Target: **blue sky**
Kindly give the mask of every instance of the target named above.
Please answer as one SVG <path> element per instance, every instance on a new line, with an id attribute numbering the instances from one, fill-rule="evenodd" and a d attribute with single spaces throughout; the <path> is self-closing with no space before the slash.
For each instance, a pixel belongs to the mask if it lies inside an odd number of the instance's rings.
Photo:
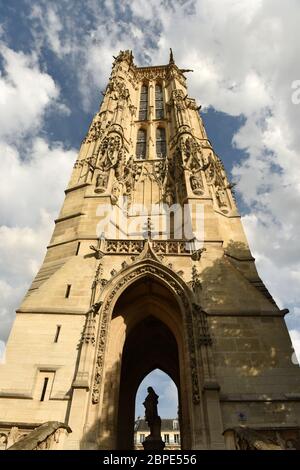
<path id="1" fill-rule="evenodd" d="M 175 384 L 170 377 L 159 369 L 155 369 L 143 379 L 138 389 L 136 397 L 136 405 L 135 414 L 136 418 L 144 418 L 145 410 L 143 403 L 148 394 L 147 389 L 149 386 L 153 387 L 157 395 L 159 396 L 158 401 L 158 412 L 162 418 L 177 418 L 178 402 L 178 392 Z"/>
<path id="2" fill-rule="evenodd" d="M 45 1 L 12 0 L 0 3 L 0 179 L 0 344 L 2 349 L 9 333 L 16 309 L 40 264 L 64 195 L 64 190 L 81 141 L 100 103 L 101 95 L 109 76 L 113 56 L 121 49 L 132 49 L 138 65 L 167 63 L 169 47 L 173 48 L 176 62 L 181 67 L 195 69 L 188 76 L 189 93 L 202 105 L 202 116 L 210 139 L 236 186 L 236 193 L 246 232 L 260 275 L 281 308 L 289 308 L 291 312 L 286 318 L 295 347 L 300 352 L 300 255 L 298 235 L 300 230 L 300 164 L 300 138 L 299 129 L 300 105 L 292 103 L 292 82 L 300 79 L 298 28 L 300 17 L 300 3 L 296 0 L 286 0 L 284 10 L 280 0 L 198 0 L 192 1 L 88 0 L 81 2 L 74 0 Z"/>

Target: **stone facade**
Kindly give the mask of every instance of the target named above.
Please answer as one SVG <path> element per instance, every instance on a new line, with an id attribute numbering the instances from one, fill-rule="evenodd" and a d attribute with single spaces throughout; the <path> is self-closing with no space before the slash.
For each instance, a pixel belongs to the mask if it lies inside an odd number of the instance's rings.
<path id="1" fill-rule="evenodd" d="M 256 431 L 267 429 L 289 439 L 297 438 L 300 425 L 300 368 L 291 362 L 292 346 L 284 320 L 285 311 L 278 308 L 257 273 L 236 206 L 232 186 L 206 134 L 195 100 L 187 95 L 185 71 L 177 68 L 171 53 L 169 65 L 137 68 L 131 52 L 125 50 L 116 57 L 99 112 L 95 116 L 80 149 L 44 261 L 20 307 L 7 344 L 6 363 L 0 367 L 0 442 L 3 449 L 13 429 L 31 430 L 48 421 L 62 422 L 72 430 L 64 442 L 65 449 L 128 449 L 134 446 L 134 398 L 141 380 L 157 366 L 170 375 L 178 387 L 181 442 L 182 449 L 221 449 L 235 446 L 231 430 L 242 424 Z"/>

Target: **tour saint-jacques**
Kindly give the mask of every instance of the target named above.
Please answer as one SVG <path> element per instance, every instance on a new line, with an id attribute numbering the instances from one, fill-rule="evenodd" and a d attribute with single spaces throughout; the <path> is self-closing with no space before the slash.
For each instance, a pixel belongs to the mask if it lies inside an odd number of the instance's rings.
<path id="1" fill-rule="evenodd" d="M 171 50 L 168 65 L 137 67 L 131 51 L 121 51 L 114 59 L 111 75 L 100 106 L 81 145 L 44 260 L 17 312 L 7 346 L 5 363 L 0 366 L 0 449 L 134 449 L 135 395 L 141 382 L 152 370 L 160 369 L 174 381 L 178 391 L 178 420 L 181 449 L 300 449 L 300 369 L 293 359 L 293 349 L 284 318 L 287 311 L 278 307 L 259 276 L 244 233 L 233 190 L 222 163 L 207 136 L 200 113 L 200 106 L 188 93 L 186 82 L 190 70 L 178 68 Z"/>

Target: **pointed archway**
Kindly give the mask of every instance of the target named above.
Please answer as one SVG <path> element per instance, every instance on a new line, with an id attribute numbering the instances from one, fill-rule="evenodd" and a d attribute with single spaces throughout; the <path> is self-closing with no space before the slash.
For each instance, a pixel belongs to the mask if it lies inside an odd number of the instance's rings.
<path id="1" fill-rule="evenodd" d="M 180 422 L 182 434 L 181 444 L 183 449 L 189 449 L 197 446 L 196 438 L 202 439 L 200 428 L 203 420 L 200 399 L 193 321 L 193 293 L 183 280 L 169 267 L 161 263 L 152 252 L 149 242 L 140 257 L 129 266 L 125 266 L 103 289 L 99 301 L 103 303 L 100 313 L 96 349 L 96 358 L 93 387 L 91 391 L 92 403 L 99 407 L 98 445 L 100 449 L 133 448 L 133 435 L 124 443 L 117 430 L 126 425 L 122 422 L 122 410 L 125 406 L 129 415 L 126 427 L 132 434 L 134 419 L 134 398 L 139 381 L 156 366 L 167 372 L 178 386 L 180 405 Z M 137 355 L 137 348 L 133 348 L 136 361 L 143 362 L 143 366 L 137 371 L 130 388 L 131 399 L 126 404 L 122 397 L 129 393 L 124 390 L 124 378 L 130 376 L 130 367 L 123 366 L 126 362 L 127 346 L 136 343 L 128 339 L 140 323 L 141 325 L 140 333 L 152 354 L 147 354 L 145 346 Z M 177 348 L 176 370 L 168 371 L 168 364 L 176 348 L 172 345 L 172 340 L 168 339 L 166 348 L 156 355 L 156 364 L 152 361 L 156 345 L 155 335 L 152 335 L 152 341 L 148 342 L 149 328 L 144 328 L 145 332 L 142 334 L 144 322 L 149 316 L 160 322 L 161 329 L 167 331 L 166 336 L 173 338 Z"/>
<path id="2" fill-rule="evenodd" d="M 127 336 L 123 349 L 119 399 L 118 418 L 118 449 L 133 449 L 134 413 L 136 392 L 142 380 L 154 369 L 160 369 L 170 376 L 176 385 L 178 390 L 180 390 L 180 380 L 178 350 L 176 339 L 168 327 L 160 319 L 150 314 L 137 324 Z"/>
<path id="3" fill-rule="evenodd" d="M 101 448 L 132 449 L 134 444 L 133 429 L 134 425 L 135 397 L 139 384 L 147 374 L 157 367 L 169 375 L 177 386 L 179 401 L 179 418 L 182 431 L 182 448 L 190 448 L 190 432 L 192 416 L 191 409 L 191 381 L 185 324 L 185 319 L 178 299 L 164 280 L 145 271 L 142 275 L 125 287 L 113 307 L 110 325 L 109 338 L 106 357 L 107 371 L 105 377 L 102 402 L 105 406 L 106 416 L 101 422 L 101 433 L 106 432 L 107 438 L 100 443 Z"/>
<path id="4" fill-rule="evenodd" d="M 178 398 L 178 388 L 170 376 L 160 369 L 156 368 L 149 373 L 139 384 L 135 400 L 135 412 L 134 435 L 134 446 L 135 450 L 143 450 L 143 443 L 145 439 L 149 434 L 149 428 L 145 419 L 145 409 L 144 404 L 145 398 L 148 394 L 148 387 L 154 388 L 155 392 L 158 396 L 158 412 L 161 419 L 161 437 L 165 444 L 165 450 L 170 449 L 180 449 L 180 430 L 178 418 L 178 411 L 179 407 Z"/>

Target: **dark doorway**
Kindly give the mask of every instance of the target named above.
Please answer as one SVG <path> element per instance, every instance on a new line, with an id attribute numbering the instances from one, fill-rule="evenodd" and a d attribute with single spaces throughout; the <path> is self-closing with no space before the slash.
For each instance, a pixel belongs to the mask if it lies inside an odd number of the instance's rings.
<path id="1" fill-rule="evenodd" d="M 117 448 L 122 450 L 127 449 L 133 449 L 134 445 L 135 399 L 138 388 L 141 382 L 149 373 L 155 369 L 160 369 L 171 377 L 176 385 L 179 392 L 179 410 L 180 408 L 180 384 L 178 350 L 177 343 L 170 329 L 160 320 L 156 316 L 149 315 L 136 325 L 129 333 L 127 337 L 123 349 L 119 398 L 118 421 L 118 441 Z"/>

